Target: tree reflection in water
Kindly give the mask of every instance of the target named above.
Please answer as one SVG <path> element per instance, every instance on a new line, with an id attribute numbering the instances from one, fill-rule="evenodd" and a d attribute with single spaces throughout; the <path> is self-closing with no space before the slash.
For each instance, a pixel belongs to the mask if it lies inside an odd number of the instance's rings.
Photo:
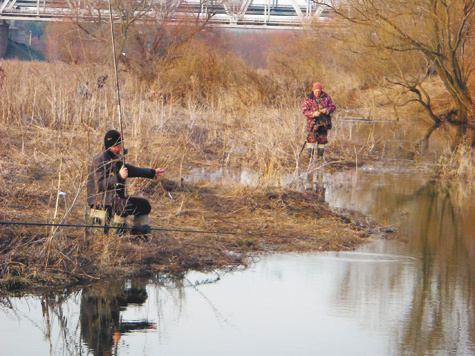
<path id="1" fill-rule="evenodd" d="M 475 281 L 475 205 L 472 199 L 473 191 L 469 187 L 446 184 L 433 180 L 422 182 L 420 176 L 361 173 L 352 177 L 344 184 L 348 188 L 330 192 L 335 205 L 356 209 L 377 219 L 396 226 L 399 234 L 407 243 L 403 249 L 408 255 L 419 257 L 421 265 L 416 271 L 406 271 L 404 265 L 397 268 L 382 269 L 378 271 L 361 269 L 349 270 L 341 284 L 340 297 L 345 301 L 370 299 L 376 301 L 383 314 L 391 305 L 391 295 L 399 290 L 406 290 L 405 296 L 409 298 L 403 302 L 409 307 L 404 323 L 397 332 L 398 355 L 420 355 L 427 354 L 427 350 L 452 350 L 453 354 L 464 354 L 463 345 L 475 345 L 474 285 Z M 364 283 L 363 290 L 354 291 L 355 279 Z M 368 316 L 375 312 L 367 310 Z"/>
<path id="2" fill-rule="evenodd" d="M 459 343 L 469 341 L 475 345 L 475 323 L 473 306 L 475 305 L 474 290 L 475 266 L 474 234 L 475 228 L 475 211 L 473 205 L 465 201 L 464 188 L 444 185 L 435 181 L 431 181 L 414 193 L 409 202 L 415 222 L 412 226 L 408 226 L 407 235 L 420 237 L 409 241 L 412 250 L 421 255 L 423 264 L 412 304 L 412 310 L 402 345 L 412 345 L 414 354 L 423 354 L 424 350 L 450 349 L 457 353 Z"/>

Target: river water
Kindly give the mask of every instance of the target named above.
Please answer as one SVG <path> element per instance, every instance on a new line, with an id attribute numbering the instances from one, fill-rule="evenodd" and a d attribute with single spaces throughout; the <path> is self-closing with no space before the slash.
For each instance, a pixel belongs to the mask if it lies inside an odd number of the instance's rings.
<path id="1" fill-rule="evenodd" d="M 259 257 L 245 270 L 222 271 L 206 274 L 190 272 L 178 280 L 162 277 L 154 281 L 113 281 L 75 291 L 65 291 L 61 294 L 32 295 L 20 298 L 11 297 L 0 300 L 0 355 L 324 355 L 475 355 L 475 316 L 474 312 L 475 260 L 475 202 L 463 188 L 445 186 L 411 169 L 391 169 L 386 166 L 323 176 L 326 200 L 334 208 L 353 208 L 398 230 L 398 239 L 373 241 L 354 251 L 300 254 L 296 253 L 274 254 Z"/>

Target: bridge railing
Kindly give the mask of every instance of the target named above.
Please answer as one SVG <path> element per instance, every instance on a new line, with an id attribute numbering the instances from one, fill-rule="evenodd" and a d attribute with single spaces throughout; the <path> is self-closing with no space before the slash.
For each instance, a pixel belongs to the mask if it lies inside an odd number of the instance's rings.
<path id="1" fill-rule="evenodd" d="M 212 24 L 227 26 L 300 26 L 311 17 L 325 18 L 324 8 L 320 5 L 318 8 L 311 0 L 291 0 L 291 4 L 279 4 L 276 0 L 275 4 L 270 4 L 270 0 L 260 0 L 266 3 L 253 4 L 253 0 L 245 0 L 237 10 L 229 5 L 228 0 L 224 0 L 218 4 L 204 3 L 198 0 L 179 0 L 163 1 L 157 0 L 155 4 L 151 3 L 151 7 L 147 16 L 159 16 L 157 9 L 160 5 L 173 8 L 173 14 L 168 13 L 168 20 L 179 19 L 191 15 L 201 18 L 206 18 Z M 108 1 L 96 1 L 92 3 L 82 0 L 0 0 L 0 20 L 47 21 L 61 21 L 70 18 L 80 18 L 92 20 L 99 17 L 99 12 L 103 17 L 108 14 Z"/>

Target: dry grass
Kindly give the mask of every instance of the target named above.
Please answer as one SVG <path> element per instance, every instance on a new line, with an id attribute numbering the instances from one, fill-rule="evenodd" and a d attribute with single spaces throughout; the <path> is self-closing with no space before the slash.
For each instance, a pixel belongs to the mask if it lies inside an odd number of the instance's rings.
<path id="1" fill-rule="evenodd" d="M 165 180 L 148 186 L 146 190 L 154 207 L 151 221 L 160 229 L 153 232 L 149 242 L 137 242 L 128 235 L 120 237 L 113 233 L 105 234 L 100 231 L 85 237 L 83 228 L 62 228 L 54 236 L 50 246 L 51 233 L 48 227 L 2 226 L 0 242 L 0 287 L 8 289 L 38 285 L 58 285 L 85 282 L 113 276 L 151 275 L 161 272 L 176 273 L 188 269 L 206 270 L 227 266 L 246 265 L 246 256 L 253 252 L 286 251 L 302 251 L 348 249 L 365 242 L 370 235 L 379 231 L 365 220 L 363 229 L 360 220 L 350 215 L 333 212 L 319 202 L 316 193 L 312 190 L 303 193 L 280 190 L 270 190 L 223 187 L 214 185 L 200 186 L 188 184 L 164 190 Z M 73 213 L 69 222 L 81 223 L 81 217 Z M 38 211 L 34 207 L 26 210 Z"/>
<path id="2" fill-rule="evenodd" d="M 125 71 L 120 73 L 120 78 L 125 146 L 130 150 L 126 160 L 140 166 L 165 167 L 166 173 L 162 181 L 132 180 L 128 186 L 130 194 L 143 194 L 151 198 L 153 207 L 152 225 L 170 229 L 181 228 L 245 233 L 243 235 L 155 232 L 152 241 L 142 244 L 108 235 L 85 239 L 82 229 L 52 229 L 43 227 L 1 226 L 0 281 L 7 287 L 36 283 L 56 284 L 78 282 L 124 273 L 154 273 L 162 269 L 208 268 L 245 263 L 245 254 L 251 251 L 341 249 L 363 242 L 371 231 L 359 231 L 356 222 L 333 213 L 321 204 L 314 192 L 285 192 L 279 185 L 283 176 L 295 174 L 303 141 L 303 117 L 300 112 L 301 95 L 308 88 L 268 72 L 247 68 L 238 60 L 229 65 L 226 58 L 211 56 L 204 61 L 183 56 L 182 70 L 164 67 L 152 89 Z M 111 128 L 118 128 L 114 76 L 109 68 L 96 65 L 82 66 L 54 63 L 3 61 L 6 76 L 0 91 L 0 136 L 3 148 L 0 158 L 1 221 L 50 221 L 56 216 L 56 222 L 84 223 L 85 193 L 83 189 L 91 157 L 101 149 L 104 132 Z M 346 125 L 337 120 L 346 114 L 335 115 L 335 124 L 327 151 L 328 167 L 360 166 L 364 161 L 385 157 L 412 157 L 419 153 L 408 144 L 400 144 L 406 135 L 414 135 L 410 127 L 404 130 L 401 125 L 371 127 Z M 258 176 L 259 190 L 232 185 L 230 189 L 185 182 L 194 167 L 249 169 Z M 373 119 L 385 115 L 383 110 L 375 111 L 385 94 L 378 94 L 370 104 Z M 109 77 L 104 87 L 98 89 L 97 80 L 102 74 Z M 212 77 L 205 69 L 211 67 L 217 69 Z M 356 92 L 354 98 L 368 98 L 364 93 Z M 58 197 L 58 188 L 67 195 Z"/>
<path id="3" fill-rule="evenodd" d="M 459 146 L 455 153 L 451 152 L 447 147 L 445 153 L 440 158 L 440 165 L 438 173 L 441 177 L 448 181 L 463 182 L 463 184 L 472 183 L 475 170 L 475 159 L 473 149 L 467 144 Z"/>

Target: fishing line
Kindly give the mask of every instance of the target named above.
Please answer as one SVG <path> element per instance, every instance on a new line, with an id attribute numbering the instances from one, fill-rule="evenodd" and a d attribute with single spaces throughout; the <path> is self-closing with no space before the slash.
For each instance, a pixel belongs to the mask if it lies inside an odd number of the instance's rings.
<path id="1" fill-rule="evenodd" d="M 241 236 L 251 236 L 268 237 L 291 238 L 300 238 L 300 236 L 295 237 L 291 236 L 275 235 L 267 235 L 256 233 L 233 232 L 210 230 L 181 229 L 171 228 L 155 228 L 151 227 L 150 230 L 155 231 L 174 232 L 191 233 L 214 234 L 230 235 Z M 73 227 L 96 228 L 106 228 L 113 229 L 130 230 L 135 227 L 128 227 L 105 225 L 76 224 L 47 223 L 31 222 L 20 222 L 4 221 L 0 221 L 0 225 L 13 225 L 36 226 L 42 226 Z"/>

